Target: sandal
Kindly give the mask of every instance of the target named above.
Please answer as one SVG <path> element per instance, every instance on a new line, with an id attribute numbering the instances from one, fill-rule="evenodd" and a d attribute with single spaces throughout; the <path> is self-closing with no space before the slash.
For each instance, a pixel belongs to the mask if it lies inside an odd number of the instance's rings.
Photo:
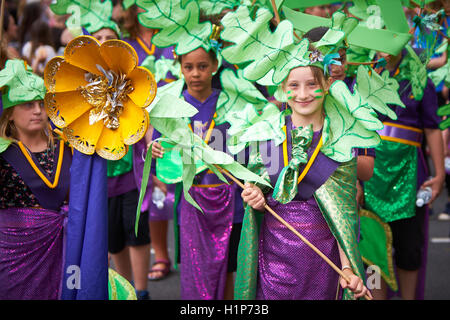
<path id="1" fill-rule="evenodd" d="M 166 278 L 170 272 L 171 262 L 168 260 L 158 260 L 154 262 L 152 267 L 149 272 L 148 276 L 148 280 L 153 281 L 160 280 Z M 160 272 L 160 275 L 156 276 L 152 276 L 149 274 L 154 272 Z M 157 268 L 154 266 L 158 264 L 164 264 L 164 267 L 162 268 Z"/>

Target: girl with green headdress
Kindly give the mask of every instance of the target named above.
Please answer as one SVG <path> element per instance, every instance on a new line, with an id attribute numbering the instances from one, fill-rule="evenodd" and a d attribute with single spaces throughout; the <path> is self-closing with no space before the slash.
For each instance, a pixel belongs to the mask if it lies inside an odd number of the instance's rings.
<path id="1" fill-rule="evenodd" d="M 267 118 L 264 114 L 270 107 L 264 108 L 261 116 L 245 111 L 229 116 L 243 121 L 229 129 L 234 133 L 230 140 L 234 146 L 250 146 L 249 169 L 268 179 L 274 187 L 274 191 L 247 183 L 242 196 L 247 203 L 238 255 L 238 266 L 235 295 L 236 299 L 333 299 L 341 296 L 339 285 L 345 288 L 341 298 L 352 299 L 371 295 L 364 285 L 365 272 L 358 246 L 358 218 L 356 202 L 356 163 L 353 148 L 371 148 L 381 141 L 375 130 L 382 128 L 382 124 L 375 116 L 374 109 L 389 114 L 389 107 L 369 100 L 376 95 L 379 102 L 387 100 L 371 90 L 381 83 L 385 86 L 386 81 L 370 74 L 369 70 L 361 65 L 358 69 L 358 79 L 352 93 L 341 79 L 328 84 L 326 75 L 331 65 L 337 63 L 339 45 L 356 26 L 356 20 L 347 18 L 342 12 L 332 17 L 332 26 L 314 46 L 310 46 L 308 40 L 295 40 L 291 21 L 283 20 L 275 30 L 269 30 L 268 23 L 272 17 L 271 12 L 261 8 L 252 16 L 248 8 L 240 7 L 234 12 L 227 14 L 222 21 L 224 28 L 221 39 L 234 43 L 222 51 L 223 56 L 230 63 L 247 63 L 243 70 L 244 78 L 262 84 L 279 86 L 274 97 L 289 104 L 290 109 L 271 116 L 271 126 L 262 127 Z M 267 205 L 317 247 L 350 278 L 350 284 L 343 281 L 328 264 L 274 217 L 267 213 L 262 214 Z M 395 98 L 395 90 L 387 86 L 390 94 Z"/>
<path id="2" fill-rule="evenodd" d="M 259 243 L 259 267 L 256 294 L 256 299 L 332 299 L 336 297 L 337 284 L 352 291 L 356 299 L 370 293 L 364 285 L 363 278 L 353 272 L 354 268 L 332 233 L 320 211 L 320 205 L 314 197 L 307 198 L 308 189 L 320 187 L 320 182 L 325 182 L 333 171 L 337 172 L 345 167 L 351 168 L 347 177 L 341 176 L 341 183 L 350 183 L 346 188 L 349 193 L 352 177 L 355 163 L 348 162 L 339 169 L 337 163 L 320 155 L 313 163 L 309 171 L 315 171 L 315 181 L 309 181 L 313 186 L 298 187 L 300 195 L 304 189 L 301 197 L 291 197 L 284 193 L 288 191 L 288 183 L 297 182 L 298 172 L 291 177 L 283 174 L 284 169 L 270 176 L 277 185 L 286 188 L 281 193 L 265 194 L 256 186 L 248 184 L 242 193 L 243 200 L 255 210 L 263 212 L 266 203 L 290 223 L 301 228 L 302 233 L 306 233 L 309 240 L 314 242 L 336 265 L 340 265 L 351 280 L 349 285 L 343 278 L 339 283 L 339 277 L 331 268 L 327 269 L 323 262 L 312 250 L 297 240 L 295 236 L 287 230 L 272 217 L 267 214 L 263 218 Z M 286 168 L 297 170 L 303 167 L 303 173 L 309 170 L 302 165 L 314 157 L 313 151 L 320 148 L 325 117 L 323 103 L 328 86 L 322 70 L 316 66 L 306 66 L 292 69 L 282 85 L 283 90 L 288 96 L 288 104 L 292 111 L 290 116 L 286 116 L 286 149 L 292 148 L 292 153 L 287 152 L 286 156 L 291 159 Z M 343 208 L 349 209 L 353 204 L 355 194 L 341 198 Z"/>
<path id="3" fill-rule="evenodd" d="M 59 298 L 62 279 L 63 245 L 64 226 L 68 208 L 68 198 L 71 160 L 72 156 L 70 149 L 63 142 L 54 137 L 49 124 L 43 101 L 46 90 L 43 79 L 34 74 L 29 66 L 22 60 L 8 60 L 4 69 L 0 71 L 0 85 L 3 89 L 2 95 L 3 109 L 0 119 L 0 184 L 1 188 L 0 203 L 0 283 L 0 299 L 39 299 L 43 300 Z"/>

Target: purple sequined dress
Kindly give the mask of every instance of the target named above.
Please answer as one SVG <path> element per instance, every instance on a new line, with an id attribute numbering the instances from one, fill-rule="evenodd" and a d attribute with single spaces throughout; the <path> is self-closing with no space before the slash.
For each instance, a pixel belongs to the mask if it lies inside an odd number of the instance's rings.
<path id="1" fill-rule="evenodd" d="M 12 145 L 0 155 L 0 183 L 8 187 L 13 192 L 6 195 L 0 195 L 0 300 L 5 299 L 33 299 L 40 300 L 59 299 L 61 291 L 63 270 L 64 248 L 64 230 L 68 209 L 66 202 L 69 188 L 71 153 L 69 148 L 64 148 L 59 184 L 55 188 L 49 189 L 34 171 L 17 146 Z M 62 155 L 57 152 L 30 153 L 32 159 L 50 181 L 54 180 L 58 158 Z M 54 150 L 60 149 L 56 145 Z M 11 194 L 16 194 L 12 199 Z"/>
<path id="2" fill-rule="evenodd" d="M 339 275 L 316 253 L 285 226 L 270 214 L 264 214 L 260 231 L 258 257 L 258 275 L 256 299 L 271 300 L 333 300 L 337 298 Z M 303 180 L 298 186 L 298 193 L 292 201 L 286 204 L 282 204 L 274 200 L 271 193 L 266 196 L 267 204 L 280 216 L 322 252 L 337 266 L 341 265 L 337 241 L 333 235 L 313 195 L 316 189 L 320 187 L 337 168 L 338 163 L 328 158 L 320 152 Z M 271 141 L 259 146 L 264 163 L 270 163 L 279 169 L 269 171 L 271 184 L 275 185 L 279 174 L 284 166 L 283 145 L 277 146 Z M 309 158 L 317 145 L 321 132 L 314 132 L 313 141 L 307 152 Z M 292 147 L 290 130 L 287 130 L 286 146 L 285 150 L 290 161 Z M 291 118 L 286 116 L 286 128 L 292 128 Z M 276 159 L 270 158 L 266 155 L 274 155 Z"/>
<path id="3" fill-rule="evenodd" d="M 321 299 L 330 300 L 336 299 L 339 275 L 318 255 L 291 231 L 270 214 L 265 214 L 262 223 L 259 244 L 259 267 L 257 293 L 256 299 L 269 300 L 317 300 Z M 338 246 L 314 198 L 304 201 L 292 201 L 287 204 L 279 204 L 268 195 L 268 205 L 330 259 L 336 265 L 340 265 Z"/>
<path id="4" fill-rule="evenodd" d="M 204 212 L 198 210 L 181 197 L 179 206 L 180 252 L 181 299 L 194 300 L 214 300 L 223 299 L 227 273 L 230 239 L 233 223 L 241 223 L 243 214 L 243 207 L 241 198 L 236 195 L 240 192 L 234 184 L 225 184 L 214 174 L 204 171 L 195 177 L 193 186 L 189 192 Z M 201 122 L 205 132 L 199 134 L 204 136 L 213 116 L 220 91 L 213 88 L 213 94 L 203 102 L 198 101 L 185 90 L 183 94 L 186 100 L 200 111 L 191 119 L 194 128 L 196 123 Z M 214 126 L 214 132 L 211 139 L 211 146 L 220 151 L 226 151 L 226 131 L 228 123 Z"/>

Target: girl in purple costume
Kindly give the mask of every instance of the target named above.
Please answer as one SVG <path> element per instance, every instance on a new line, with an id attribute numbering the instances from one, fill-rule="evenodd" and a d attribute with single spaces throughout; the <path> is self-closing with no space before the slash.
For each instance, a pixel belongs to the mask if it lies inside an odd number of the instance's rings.
<path id="1" fill-rule="evenodd" d="M 258 245 L 258 267 L 256 299 L 279 299 L 283 300 L 298 299 L 335 299 L 337 295 L 338 283 L 344 288 L 350 289 L 357 298 L 371 294 L 364 285 L 363 280 L 356 275 L 350 266 L 350 262 L 333 235 L 321 211 L 313 194 L 328 178 L 338 166 L 336 162 L 320 154 L 305 177 L 304 183 L 299 185 L 297 196 L 285 205 L 273 199 L 272 194 L 265 195 L 257 186 L 247 183 L 242 193 L 243 200 L 255 210 L 263 212 L 266 203 L 289 223 L 298 229 L 306 238 L 312 242 L 337 265 L 342 267 L 343 271 L 352 281 L 348 284 L 343 280 L 315 253 L 267 212 L 262 221 Z M 323 96 L 318 98 L 317 89 L 325 91 L 326 83 L 321 70 L 315 66 L 293 68 L 283 84 L 283 89 L 289 96 L 289 103 L 293 115 L 286 117 L 287 141 L 289 140 L 291 130 L 298 127 L 306 127 L 311 125 L 314 132 L 311 145 L 306 152 L 310 155 L 317 145 L 323 125 Z M 283 168 L 283 161 L 277 159 L 271 171 L 272 184 L 278 180 L 278 176 Z M 268 143 L 267 148 L 283 148 L 283 146 L 277 147 Z M 285 149 L 290 151 L 293 147 L 289 146 Z"/>
<path id="2" fill-rule="evenodd" d="M 190 194 L 203 210 L 203 214 L 191 205 L 182 196 L 179 204 L 180 252 L 181 298 L 186 299 L 210 300 L 215 299 L 233 299 L 233 273 L 235 269 L 235 257 L 243 213 L 243 206 L 234 184 L 226 184 L 219 180 L 216 175 L 209 172 L 204 171 L 196 175 Z M 181 67 L 188 88 L 182 92 L 185 99 L 200 111 L 191 120 L 193 131 L 205 138 L 209 130 L 213 128 L 213 119 L 217 101 L 220 91 L 212 87 L 212 75 L 217 69 L 217 59 L 213 50 L 207 53 L 203 48 L 199 48 L 180 57 Z M 211 146 L 222 151 L 226 151 L 226 131 L 228 124 L 214 126 Z M 156 142 L 152 144 L 152 154 L 154 158 L 162 157 L 164 151 L 160 144 Z"/>
<path id="3" fill-rule="evenodd" d="M 71 158 L 70 149 L 63 145 L 63 141 L 57 141 L 48 130 L 49 124 L 42 99 L 18 104 L 3 111 L 0 120 L 0 138 L 13 142 L 0 155 L 0 299 L 37 299 L 41 300 L 58 299 L 61 291 L 63 268 L 64 227 L 66 222 Z M 39 177 L 38 171 L 44 178 Z M 35 166 L 33 170 L 31 163 Z"/>
<path id="4" fill-rule="evenodd" d="M 152 192 L 146 192 L 141 209 L 142 212 L 149 211 L 149 226 L 151 237 L 151 245 L 154 251 L 155 257 L 155 261 L 148 273 L 148 280 L 159 280 L 165 278 L 170 271 L 171 264 L 169 256 L 167 240 L 168 222 L 173 216 L 173 209 L 175 185 L 166 185 L 160 181 L 153 175 L 151 181 L 147 190 L 153 190 L 156 186 L 165 193 L 164 208 L 158 208 L 152 201 Z M 140 65 L 150 55 L 154 56 L 156 60 L 161 58 L 174 59 L 172 48 L 159 48 L 152 44 L 151 39 L 157 30 L 144 27 L 139 22 L 137 18 L 137 14 L 144 11 L 136 5 L 133 5 L 125 11 L 125 22 L 124 27 L 129 31 L 129 37 L 122 39 L 133 47 L 137 53 Z M 133 146 L 133 170 L 136 183 L 139 189 L 140 188 L 144 163 L 144 154 L 147 145 L 151 140 L 154 128 L 150 125 L 146 135 L 146 140 L 143 139 Z M 163 79 L 158 82 L 158 88 L 176 79 L 176 77 L 169 72 L 166 79 Z"/>

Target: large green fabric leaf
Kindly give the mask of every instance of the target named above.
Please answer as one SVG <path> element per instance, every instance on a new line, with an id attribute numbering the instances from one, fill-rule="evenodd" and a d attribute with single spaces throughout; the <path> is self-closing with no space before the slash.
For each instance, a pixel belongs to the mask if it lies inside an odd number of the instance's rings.
<path id="1" fill-rule="evenodd" d="M 180 118 L 170 118 L 154 117 L 150 112 L 150 121 L 152 125 L 173 147 L 171 156 L 166 158 L 166 165 L 175 170 L 183 170 L 174 176 L 182 177 L 176 179 L 177 182 L 182 180 L 185 199 L 199 210 L 202 211 L 192 198 L 188 193 L 196 174 L 207 167 L 219 176 L 220 179 L 225 180 L 217 168 L 215 168 L 216 165 L 228 171 L 236 177 L 261 184 L 271 186 L 268 182 L 239 164 L 230 155 L 213 149 L 209 146 L 189 128 L 186 119 Z M 175 97 L 168 96 L 167 101 L 172 101 L 172 105 L 175 105 L 174 101 Z M 141 187 L 141 190 L 145 190 L 146 185 Z M 160 101 L 167 98 L 163 96 Z M 152 110 L 157 109 L 156 105 Z M 180 159 L 183 164 L 180 166 Z M 164 177 L 159 176 L 163 181 Z M 173 163 L 171 161 L 175 159 Z"/>
<path id="2" fill-rule="evenodd" d="M 172 73 L 172 75 L 176 76 L 180 75 L 181 71 L 180 63 L 176 60 L 168 59 L 163 56 L 159 59 L 157 61 L 154 55 L 148 55 L 141 64 L 141 66 L 146 68 L 151 71 L 154 76 L 156 83 L 162 80 L 166 79 L 168 72 Z"/>
<path id="3" fill-rule="evenodd" d="M 243 78 L 243 70 L 237 70 L 236 73 L 230 69 L 226 69 L 220 74 L 222 89 L 218 99 L 216 111 L 217 115 L 215 119 L 216 124 L 221 124 L 227 121 L 231 113 L 238 111 L 242 111 L 247 103 L 251 103 L 257 110 L 261 110 L 267 104 L 267 99 L 262 94 L 254 85 L 254 84 Z"/>
<path id="4" fill-rule="evenodd" d="M 50 9 L 56 14 L 61 15 L 71 14 L 66 23 L 69 29 L 83 26 L 91 34 L 103 28 L 109 28 L 115 31 L 120 36 L 120 31 L 116 23 L 111 20 L 113 8 L 113 3 L 109 0 L 102 1 L 98 0 L 57 0 L 50 5 Z"/>
<path id="5" fill-rule="evenodd" d="M 411 35 L 404 29 L 406 20 L 403 10 L 395 4 L 388 11 L 382 6 L 387 5 L 389 8 L 389 3 L 383 3 L 380 7 L 383 19 L 387 18 L 390 22 L 396 20 L 393 18 L 397 17 L 397 25 L 393 25 L 386 29 L 372 29 L 367 26 L 358 24 L 348 37 L 348 43 L 351 45 L 388 53 L 393 55 L 397 55 L 411 39 Z M 301 12 L 295 11 L 284 5 L 283 12 L 287 19 L 291 21 L 296 29 L 304 33 L 316 27 L 324 26 L 331 27 L 331 19 L 311 15 Z M 388 0 L 391 2 L 398 2 L 401 0 Z M 386 12 L 389 13 L 389 17 L 386 17 Z M 329 3 L 333 1 L 326 1 Z"/>
<path id="6" fill-rule="evenodd" d="M 399 87 L 398 82 L 394 79 L 389 77 L 389 71 L 383 72 L 381 76 L 372 69 L 370 69 L 370 75 L 367 67 L 360 65 L 357 70 L 356 88 L 361 95 L 363 103 L 382 114 L 388 116 L 393 120 L 397 119 L 395 112 L 387 104 L 393 104 L 405 107 L 399 96 L 397 91 Z"/>
<path id="7" fill-rule="evenodd" d="M 309 64 L 309 60 L 307 56 L 308 48 L 308 42 L 305 38 L 298 44 L 294 42 L 293 35 L 293 25 L 288 21 L 284 20 L 279 24 L 273 33 L 269 27 L 269 22 L 272 18 L 272 13 L 268 10 L 263 8 L 258 10 L 254 20 L 251 19 L 251 15 L 248 8 L 240 6 L 235 12 L 229 12 L 222 20 L 222 25 L 225 27 L 221 34 L 222 39 L 236 44 L 226 47 L 222 52 L 223 57 L 229 62 L 233 64 L 241 64 L 250 62 L 244 69 L 244 77 L 249 80 L 254 81 L 258 80 L 264 77 L 267 73 L 272 72 L 271 79 L 272 85 L 279 85 L 286 77 L 292 68 Z"/>
<path id="8" fill-rule="evenodd" d="M 358 92 L 352 94 L 345 83 L 341 81 L 335 81 L 329 89 L 330 94 L 326 96 L 324 104 L 325 114 L 325 119 L 323 133 L 324 144 L 321 150 L 325 155 L 338 162 L 345 162 L 351 160 L 353 157 L 352 149 L 356 147 L 365 148 L 372 148 L 379 144 L 380 138 L 376 131 L 383 128 L 383 125 L 373 110 L 363 103 L 363 99 Z"/>
<path id="9" fill-rule="evenodd" d="M 196 114 L 198 110 L 190 104 L 185 101 L 186 100 L 181 99 L 176 96 L 170 94 L 166 94 L 155 98 L 156 101 L 150 105 L 148 109 L 150 118 L 174 118 L 191 117 Z M 176 128 L 174 126 L 171 130 Z M 177 120 L 178 121 L 184 121 L 182 120 Z"/>
<path id="10" fill-rule="evenodd" d="M 165 47 L 174 46 L 177 55 L 182 55 L 190 52 L 202 46 L 207 52 L 211 48 L 209 37 L 212 31 L 212 26 L 210 22 L 199 22 L 199 13 L 200 9 L 197 1 L 188 1 L 183 8 L 181 0 L 137 0 L 136 4 L 147 11 L 139 14 L 138 18 L 141 24 L 146 27 L 161 30 L 152 38 L 152 42 L 159 47 Z"/>
<path id="11" fill-rule="evenodd" d="M 231 114 L 229 118 L 230 118 L 231 127 L 227 130 L 230 137 L 227 141 L 227 145 L 229 149 L 233 154 L 237 154 L 247 146 L 250 142 L 257 141 L 264 141 L 274 139 L 277 146 L 284 141 L 286 137 L 282 129 L 284 125 L 284 113 L 280 112 L 277 106 L 269 102 L 264 108 L 261 114 L 257 112 L 253 105 L 247 104 L 243 110 Z"/>

